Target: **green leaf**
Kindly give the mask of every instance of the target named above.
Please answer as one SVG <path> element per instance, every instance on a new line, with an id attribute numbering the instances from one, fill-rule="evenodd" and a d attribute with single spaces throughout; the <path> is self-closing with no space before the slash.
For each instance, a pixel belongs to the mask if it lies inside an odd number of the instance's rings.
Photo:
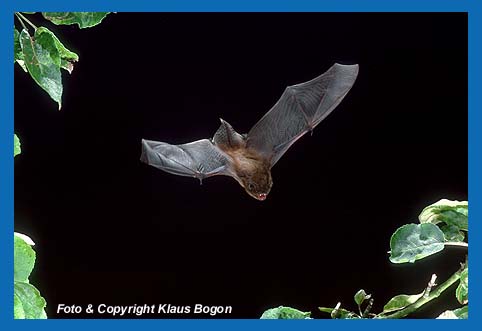
<path id="1" fill-rule="evenodd" d="M 14 157 L 19 154 L 21 153 L 21 144 L 19 139 L 15 133 L 14 136 Z"/>
<path id="2" fill-rule="evenodd" d="M 424 208 L 419 217 L 420 223 L 430 223 L 437 224 L 443 222 L 449 225 L 457 226 L 461 230 L 468 231 L 468 201 L 454 201 L 443 199 L 435 203 Z"/>
<path id="3" fill-rule="evenodd" d="M 448 310 L 444 312 L 437 317 L 437 319 L 468 319 L 468 307 L 467 305 L 460 308 L 453 310 Z"/>
<path id="4" fill-rule="evenodd" d="M 390 242 L 391 251 L 390 254 L 390 261 L 393 263 L 404 263 L 408 262 L 412 263 L 418 260 L 443 250 L 444 246 L 444 234 L 436 225 L 429 223 L 423 224 L 408 224 L 401 227 L 392 235 Z"/>
<path id="5" fill-rule="evenodd" d="M 46 303 L 45 299 L 41 296 L 39 291 L 32 285 L 28 283 L 18 281 L 14 281 L 14 317 L 15 315 L 15 311 L 20 311 L 19 305 L 18 307 L 19 301 L 24 313 L 24 318 L 29 319 L 35 319 L 46 318 L 44 308 L 46 307 Z M 17 304 L 15 306 L 15 300 L 17 300 Z"/>
<path id="6" fill-rule="evenodd" d="M 34 250 L 30 246 L 34 243 L 27 236 L 16 233 L 14 235 L 14 280 L 17 281 L 28 282 L 28 279 L 33 269 L 35 262 L 36 255 Z"/>
<path id="7" fill-rule="evenodd" d="M 14 26 L 14 62 L 17 62 L 24 71 L 27 72 L 27 69 L 24 62 L 24 58 L 20 43 L 20 34 L 16 28 Z"/>
<path id="8" fill-rule="evenodd" d="M 23 55 L 19 39 L 20 35 L 20 34 L 16 28 L 14 26 L 14 61 L 19 60 L 23 60 Z"/>
<path id="9" fill-rule="evenodd" d="M 69 74 L 71 74 L 74 68 L 74 66 L 73 62 L 65 60 L 66 59 L 61 59 L 61 68 L 66 70 Z"/>
<path id="10" fill-rule="evenodd" d="M 381 313 L 387 313 L 399 310 L 404 308 L 417 301 L 423 294 L 424 293 L 419 293 L 421 294 L 411 295 L 406 295 L 404 294 L 398 295 L 390 299 L 388 303 L 383 307 L 383 312 Z"/>
<path id="11" fill-rule="evenodd" d="M 69 61 L 78 61 L 79 59 L 78 55 L 74 52 L 71 51 L 64 46 L 56 36 L 53 32 L 44 27 L 41 27 L 37 29 L 36 34 L 39 35 L 43 33 L 47 33 L 48 34 L 52 37 L 59 52 L 61 58 L 62 58 Z"/>
<path id="12" fill-rule="evenodd" d="M 324 312 L 330 314 L 333 319 L 355 319 L 360 318 L 358 315 L 352 312 L 342 308 L 335 308 L 319 307 L 318 309 L 322 312 Z"/>
<path id="13" fill-rule="evenodd" d="M 48 93 L 52 99 L 58 103 L 60 110 L 61 106 L 62 89 L 63 90 L 60 70 L 61 58 L 53 36 L 47 33 L 42 33 L 42 29 L 39 34 L 37 31 L 32 39 L 28 32 L 24 29 L 20 34 L 20 42 L 25 61 L 25 64 L 33 80 Z"/>
<path id="14" fill-rule="evenodd" d="M 39 319 L 46 319 L 48 318 L 45 310 L 45 307 L 42 311 L 40 316 Z"/>
<path id="15" fill-rule="evenodd" d="M 309 319 L 311 314 L 311 312 L 303 312 L 299 310 L 289 307 L 279 306 L 279 307 L 266 310 L 259 319 Z"/>
<path id="16" fill-rule="evenodd" d="M 17 319 L 25 319 L 25 311 L 24 311 L 22 303 L 19 297 L 14 293 L 14 318 Z"/>
<path id="17" fill-rule="evenodd" d="M 446 241 L 457 242 L 463 242 L 465 237 L 464 233 L 460 231 L 458 227 L 453 225 L 449 225 L 445 224 L 445 225 L 440 226 L 440 228 L 444 234 L 445 239 Z"/>
<path id="18" fill-rule="evenodd" d="M 110 12 L 42 12 L 42 15 L 48 20 L 52 22 L 57 25 L 66 25 L 77 24 L 81 28 L 85 28 L 92 27 L 99 24 Z"/>
<path id="19" fill-rule="evenodd" d="M 460 275 L 460 282 L 456 290 L 456 296 L 458 301 L 462 304 L 467 304 L 468 302 L 468 268 L 465 268 Z"/>
<path id="20" fill-rule="evenodd" d="M 361 305 L 365 300 L 370 299 L 371 295 L 367 294 L 366 293 L 363 289 L 360 289 L 354 296 L 354 300 L 357 304 L 358 306 L 362 306 Z"/>
<path id="21" fill-rule="evenodd" d="M 74 67 L 73 62 L 77 62 L 79 59 L 78 55 L 65 47 L 55 35 L 53 32 L 44 27 L 39 27 L 36 32 L 36 35 L 47 34 L 51 36 L 58 50 L 61 59 L 60 64 L 61 67 L 71 73 Z"/>
<path id="22" fill-rule="evenodd" d="M 468 319 L 468 306 L 466 305 L 460 308 L 456 309 L 453 311 L 456 316 L 460 319 Z"/>
<path id="23" fill-rule="evenodd" d="M 447 310 L 445 311 L 436 318 L 438 319 L 458 319 L 458 318 L 454 313 L 452 310 Z"/>

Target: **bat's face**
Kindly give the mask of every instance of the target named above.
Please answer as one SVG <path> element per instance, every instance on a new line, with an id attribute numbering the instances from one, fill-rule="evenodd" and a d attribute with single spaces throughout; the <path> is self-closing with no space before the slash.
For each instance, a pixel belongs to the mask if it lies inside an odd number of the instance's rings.
<path id="1" fill-rule="evenodd" d="M 269 170 L 265 171 L 261 171 L 252 173 L 244 174 L 240 175 L 240 183 L 244 188 L 249 195 L 256 199 L 261 201 L 265 200 L 270 191 L 272 185 L 272 181 L 271 174 Z"/>

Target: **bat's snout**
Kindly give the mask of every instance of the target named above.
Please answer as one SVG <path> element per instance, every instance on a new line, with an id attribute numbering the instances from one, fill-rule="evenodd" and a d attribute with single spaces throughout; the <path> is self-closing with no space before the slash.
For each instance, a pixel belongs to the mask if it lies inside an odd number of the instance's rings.
<path id="1" fill-rule="evenodd" d="M 257 198 L 259 199 L 257 200 L 264 201 L 266 199 L 267 195 L 266 193 L 260 193 Z"/>

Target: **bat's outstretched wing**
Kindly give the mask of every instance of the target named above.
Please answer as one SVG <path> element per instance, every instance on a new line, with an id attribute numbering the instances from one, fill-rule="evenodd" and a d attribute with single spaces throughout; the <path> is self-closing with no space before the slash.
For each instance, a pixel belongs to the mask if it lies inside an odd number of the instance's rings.
<path id="1" fill-rule="evenodd" d="M 269 160 L 272 167 L 295 141 L 307 132 L 312 130 L 334 110 L 351 88 L 354 83 L 358 73 L 358 65 L 346 65 L 334 64 L 328 71 L 310 81 L 287 87 L 279 100 L 251 129 L 248 134 L 247 147 L 253 149 Z"/>
<path id="2" fill-rule="evenodd" d="M 229 168 L 230 158 L 217 147 L 208 139 L 204 139 L 189 143 L 180 145 L 173 145 L 162 142 L 143 140 L 142 141 L 142 148 L 141 161 L 172 174 L 197 178 L 201 180 L 204 178 L 216 175 L 229 175 Z"/>

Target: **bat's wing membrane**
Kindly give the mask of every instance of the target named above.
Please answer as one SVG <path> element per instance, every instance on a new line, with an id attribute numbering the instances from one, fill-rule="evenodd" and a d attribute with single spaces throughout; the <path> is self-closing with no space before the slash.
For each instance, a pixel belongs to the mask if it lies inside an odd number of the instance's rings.
<path id="1" fill-rule="evenodd" d="M 141 161 L 172 174 L 197 178 L 201 180 L 204 178 L 216 175 L 229 175 L 229 157 L 207 139 L 204 139 L 189 143 L 180 145 L 173 145 L 162 142 L 143 140 L 142 141 L 142 150 Z"/>
<path id="2" fill-rule="evenodd" d="M 248 134 L 247 147 L 256 150 L 269 160 L 272 167 L 295 141 L 308 131 L 310 131 L 332 112 L 352 87 L 358 74 L 358 65 L 346 65 L 334 64 L 328 71 L 310 81 L 287 87 L 279 100 L 252 128 Z"/>

